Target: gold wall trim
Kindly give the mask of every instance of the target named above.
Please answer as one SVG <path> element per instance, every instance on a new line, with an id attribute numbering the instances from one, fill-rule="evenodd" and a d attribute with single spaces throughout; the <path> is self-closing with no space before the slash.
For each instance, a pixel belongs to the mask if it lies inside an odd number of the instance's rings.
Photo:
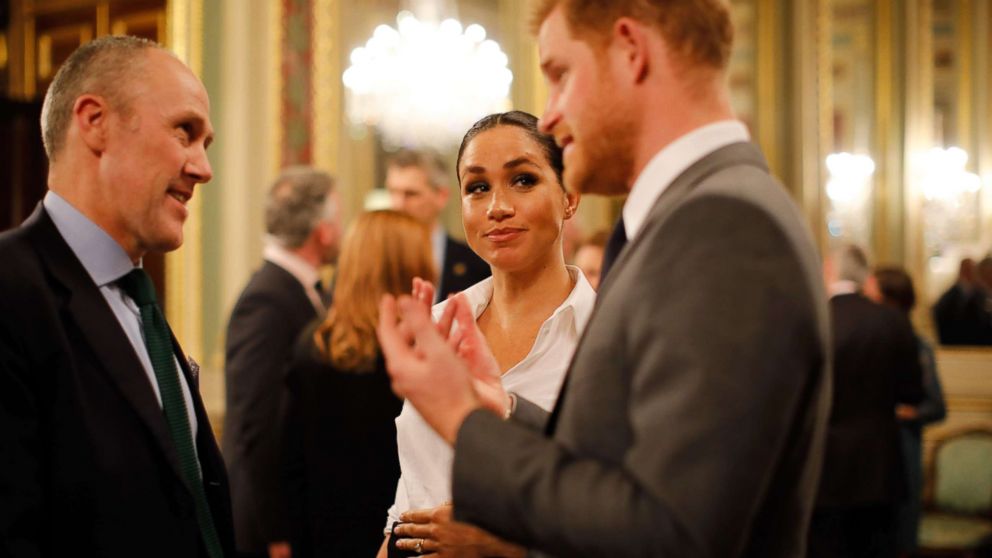
<path id="1" fill-rule="evenodd" d="M 791 31 L 790 42 L 794 53 L 786 58 L 790 66 L 791 81 L 790 86 L 792 114 L 789 131 L 792 138 L 789 148 L 790 158 L 794 161 L 790 178 L 791 188 L 803 210 L 818 248 L 822 251 L 828 244 L 826 224 L 825 167 L 824 159 L 831 143 L 832 132 L 831 66 L 830 38 L 831 34 L 829 0 L 810 0 L 806 2 L 786 2 L 791 11 L 788 23 Z M 824 122 L 831 124 L 824 130 Z"/>
<path id="2" fill-rule="evenodd" d="M 780 100 L 778 94 L 778 86 L 776 58 L 777 45 L 780 41 L 780 27 L 776 0 L 758 0 L 756 8 L 755 22 L 756 52 L 756 114 L 757 140 L 765 155 L 770 169 L 776 176 L 785 176 L 782 168 L 777 118 L 779 114 Z"/>
<path id="3" fill-rule="evenodd" d="M 893 179 L 898 162 L 891 159 L 892 148 L 891 132 L 894 125 L 893 112 L 893 27 L 894 23 L 892 0 L 876 0 L 875 5 L 875 69 L 873 151 L 873 156 L 876 162 L 876 170 L 873 181 L 873 221 L 871 231 L 873 243 L 873 252 L 876 262 L 893 262 L 895 255 L 892 243 L 892 215 L 889 209 L 892 205 L 891 200 L 898 201 L 896 195 L 898 190 Z"/>
<path id="4" fill-rule="evenodd" d="M 905 22 L 905 105 L 903 114 L 905 119 L 904 151 L 902 165 L 906 170 L 902 201 L 905 222 L 903 239 L 905 259 L 904 264 L 916 282 L 916 291 L 922 293 L 929 292 L 929 275 L 927 271 L 923 232 L 923 214 L 921 186 L 913 170 L 917 163 L 917 157 L 932 146 L 933 140 L 934 87 L 933 74 L 932 0 L 913 0 L 905 2 L 906 15 Z M 914 323 L 926 326 L 930 323 L 928 304 L 918 304 L 913 314 Z"/>
<path id="5" fill-rule="evenodd" d="M 105 1 L 97 3 L 96 10 L 96 36 L 101 37 L 110 34 L 110 28 L 109 24 L 110 16 L 110 11 L 109 2 Z"/>
<path id="6" fill-rule="evenodd" d="M 38 77 L 45 79 L 51 77 L 52 73 L 52 66 L 51 62 L 52 52 L 52 34 L 45 33 L 39 36 L 37 40 L 37 63 L 38 61 L 37 71 Z"/>
<path id="7" fill-rule="evenodd" d="M 203 243 L 202 232 L 203 194 L 194 196 L 189 205 L 189 217 L 185 226 L 183 247 L 166 255 L 166 312 L 168 321 L 187 353 L 202 359 L 205 354 L 203 344 L 203 301 L 202 297 L 203 271 L 202 263 Z M 202 75 L 203 29 L 203 0 L 170 0 L 167 5 L 167 36 L 166 45 L 198 75 Z"/>
<path id="8" fill-rule="evenodd" d="M 973 23 L 974 11 L 973 0 L 958 0 L 955 24 L 956 31 L 955 48 L 958 57 L 957 78 L 957 120 L 955 124 L 958 138 L 958 145 L 967 151 L 971 157 L 969 162 L 974 164 L 976 154 L 972 131 L 973 84 L 972 79 L 974 43 Z"/>
<path id="9" fill-rule="evenodd" d="M 337 147 L 342 127 L 342 114 L 341 47 L 342 43 L 339 12 L 340 4 L 337 0 L 313 0 L 313 31 L 312 35 L 313 69 L 312 87 L 314 124 L 312 132 L 313 150 L 313 162 L 315 166 L 333 174 L 338 174 L 340 170 Z"/>
<path id="10" fill-rule="evenodd" d="M 269 150 L 271 163 L 270 176 L 275 177 L 282 165 L 281 157 L 284 134 L 282 123 L 282 92 L 284 86 L 281 69 L 283 60 L 282 55 L 283 34 L 285 29 L 284 20 L 284 0 L 278 0 L 271 3 L 268 34 L 270 39 L 269 52 L 270 65 L 269 63 L 268 74 L 271 94 L 268 103 L 270 146 Z"/>
<path id="11" fill-rule="evenodd" d="M 37 93 L 36 90 L 36 81 L 35 77 L 36 63 L 34 43 L 36 39 L 35 34 L 35 23 L 33 18 L 28 18 L 24 23 L 24 33 L 23 52 L 24 56 L 23 77 L 23 98 L 28 99 L 33 99 Z"/>
<path id="12" fill-rule="evenodd" d="M 9 4 L 10 12 L 10 21 L 5 36 L 8 70 L 8 82 L 6 92 L 11 99 L 23 99 L 27 98 L 24 88 L 27 75 L 25 64 L 26 46 L 30 44 L 25 37 L 27 24 L 23 14 L 24 9 L 22 5 L 24 0 L 10 0 Z"/>
<path id="13" fill-rule="evenodd" d="M 833 122 L 835 106 L 833 100 L 833 25 L 832 2 L 828 0 L 814 0 L 816 7 L 817 34 L 816 38 L 817 60 L 817 115 L 818 147 L 816 151 L 817 161 L 817 188 L 820 213 L 817 237 L 823 250 L 827 249 L 829 242 L 825 218 L 828 203 L 825 196 L 828 173 L 825 163 L 826 156 L 832 152 L 834 143 Z"/>
<path id="14" fill-rule="evenodd" d="M 5 69 L 7 66 L 9 57 L 7 45 L 7 37 L 6 32 L 0 32 L 0 69 Z"/>

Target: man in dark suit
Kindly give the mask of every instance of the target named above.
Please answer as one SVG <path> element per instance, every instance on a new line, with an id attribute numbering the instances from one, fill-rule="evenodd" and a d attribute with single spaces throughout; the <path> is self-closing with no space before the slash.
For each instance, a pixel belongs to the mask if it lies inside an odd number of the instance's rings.
<path id="1" fill-rule="evenodd" d="M 387 165 L 386 186 L 392 208 L 410 215 L 427 225 L 432 232 L 432 246 L 439 279 L 435 301 L 445 301 L 450 294 L 458 293 L 492 274 L 488 264 L 480 258 L 467 246 L 448 235 L 440 223 L 440 215 L 450 196 L 449 181 L 443 161 L 435 153 L 402 149 L 389 158 Z"/>
<path id="2" fill-rule="evenodd" d="M 873 303 L 861 292 L 871 270 L 866 255 L 858 246 L 846 245 L 835 250 L 824 262 L 824 277 L 828 286 L 833 337 L 834 388 L 823 470 L 809 537 L 810 558 L 896 556 L 895 535 L 896 504 L 905 494 L 905 476 L 895 410 L 898 403 L 916 405 L 923 397 L 922 372 L 916 340 L 910 324 L 904 315 L 890 307 Z"/>
<path id="3" fill-rule="evenodd" d="M 992 292 L 992 285 L 985 285 L 979 272 L 979 267 L 972 258 L 965 258 L 960 263 L 958 279 L 948 290 L 944 292 L 933 307 L 934 319 L 940 343 L 944 345 L 969 345 L 973 346 L 992 345 L 992 316 L 987 303 L 988 292 Z M 992 259 L 985 265 L 992 270 Z"/>
<path id="4" fill-rule="evenodd" d="M 341 233 L 337 193 L 332 177 L 311 167 L 292 167 L 283 171 L 270 189 L 265 210 L 267 234 L 263 265 L 252 277 L 234 307 L 228 325 L 226 343 L 226 382 L 227 400 L 223 444 L 231 484 L 237 548 L 241 556 L 289 556 L 288 527 L 281 498 L 280 470 L 282 437 L 279 431 L 279 408 L 284 389 L 285 375 L 296 339 L 305 326 L 325 311 L 322 289 L 318 288 L 320 266 L 336 261 Z"/>
<path id="5" fill-rule="evenodd" d="M 227 476 L 197 389 L 197 372 L 173 338 L 157 304 L 155 290 L 140 264 L 145 253 L 171 251 L 181 246 L 188 204 L 196 185 L 211 180 L 211 168 L 205 152 L 212 138 L 207 92 L 185 64 L 155 43 L 132 37 L 104 37 L 78 48 L 59 69 L 45 97 L 42 121 L 43 137 L 50 164 L 47 196 L 22 227 L 0 235 L 0 344 L 0 555 L 17 557 L 60 556 L 149 557 L 200 556 L 214 558 L 234 555 Z"/>
<path id="6" fill-rule="evenodd" d="M 801 557 L 820 469 L 829 401 L 828 319 L 819 263 L 807 227 L 786 192 L 771 176 L 742 124 L 734 120 L 724 80 L 732 33 L 727 5 L 719 0 L 572 2 L 547 0 L 538 14 L 541 66 L 549 83 L 549 102 L 540 124 L 564 147 L 565 185 L 584 193 L 629 194 L 609 249 L 596 307 L 573 358 L 562 393 L 550 418 L 522 399 L 502 395 L 497 370 L 462 298 L 453 304 L 459 326 L 449 341 L 430 325 L 426 310 L 410 298 L 384 298 L 378 331 L 395 390 L 410 401 L 433 428 L 454 446 L 453 515 L 548 556 Z M 414 525 L 396 529 L 407 536 L 427 538 L 421 548 L 437 548 L 427 532 Z"/>

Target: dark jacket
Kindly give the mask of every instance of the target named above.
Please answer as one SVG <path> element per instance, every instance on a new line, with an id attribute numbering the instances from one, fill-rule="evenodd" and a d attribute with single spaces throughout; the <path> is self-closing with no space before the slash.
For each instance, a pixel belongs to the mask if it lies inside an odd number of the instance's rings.
<path id="1" fill-rule="evenodd" d="M 269 542 L 288 540 L 288 530 L 285 517 L 285 505 L 280 487 L 281 434 L 278 428 L 279 408 L 284 390 L 286 373 L 292 358 L 293 346 L 302 329 L 319 314 L 299 281 L 284 268 L 266 261 L 252 277 L 233 308 L 227 331 L 225 372 L 227 401 L 223 441 L 223 448 L 230 477 L 237 547 L 242 552 L 266 553 Z"/>
<path id="2" fill-rule="evenodd" d="M 373 371 L 363 373 L 338 370 L 316 354 L 310 328 L 302 336 L 287 380 L 288 392 L 281 421 L 286 445 L 284 463 L 285 489 L 289 503 L 293 558 L 374 556 L 383 541 L 386 512 L 393 501 L 400 472 L 396 441 L 395 417 L 401 412 L 402 401 L 393 394 L 383 360 L 379 357 Z"/>
<path id="3" fill-rule="evenodd" d="M 0 331 L 0 537 L 0 556 L 27 556 L 175 557 L 204 555 L 193 498 L 180 473 L 178 455 L 153 390 L 139 360 L 107 302 L 40 205 L 22 227 L 0 235 Z M 224 466 L 186 358 L 173 339 L 175 352 L 192 394 L 198 426 L 196 445 L 208 502 L 225 555 L 234 555 L 228 486 Z"/>
<path id="4" fill-rule="evenodd" d="M 915 336 L 906 317 L 895 309 L 873 303 L 859 293 L 834 296 L 830 301 L 833 338 L 834 388 L 824 465 L 817 502 L 817 507 L 841 507 L 892 504 L 904 494 L 904 473 L 895 408 L 898 403 L 916 404 L 923 398 L 922 375 Z"/>
<path id="5" fill-rule="evenodd" d="M 458 293 L 491 275 L 491 270 L 488 264 L 478 256 L 466 245 L 455 240 L 447 236 L 444 264 L 438 288 L 439 292 L 438 300 L 442 301 L 447 299 L 449 295 Z"/>

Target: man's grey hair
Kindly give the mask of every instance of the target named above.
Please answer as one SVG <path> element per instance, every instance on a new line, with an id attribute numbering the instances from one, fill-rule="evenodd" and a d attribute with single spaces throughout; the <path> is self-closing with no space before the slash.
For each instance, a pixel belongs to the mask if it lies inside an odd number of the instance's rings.
<path id="1" fill-rule="evenodd" d="M 265 209 L 266 231 L 286 248 L 298 248 L 306 241 L 318 223 L 336 218 L 337 209 L 330 195 L 335 185 L 334 178 L 324 172 L 308 166 L 293 166 L 283 170 L 273 184 L 269 192 Z"/>
<path id="2" fill-rule="evenodd" d="M 426 174 L 430 185 L 436 189 L 446 187 L 450 181 L 447 170 L 447 166 L 438 153 L 428 150 L 418 150 L 403 148 L 390 156 L 387 160 L 387 167 L 405 168 L 412 167 L 421 168 Z"/>
<path id="3" fill-rule="evenodd" d="M 838 280 L 852 281 L 860 287 L 864 285 L 871 271 L 868 257 L 865 251 L 860 246 L 853 244 L 846 244 L 833 250 L 833 256 L 835 272 Z"/>
<path id="4" fill-rule="evenodd" d="M 126 95 L 135 76 L 144 71 L 146 50 L 151 49 L 160 49 L 167 52 L 160 44 L 147 39 L 131 36 L 105 36 L 84 44 L 74 51 L 60 67 L 46 93 L 41 114 L 42 139 L 48 159 L 52 162 L 63 147 L 76 99 L 87 93 L 103 96 L 113 108 L 128 114 L 131 99 Z"/>

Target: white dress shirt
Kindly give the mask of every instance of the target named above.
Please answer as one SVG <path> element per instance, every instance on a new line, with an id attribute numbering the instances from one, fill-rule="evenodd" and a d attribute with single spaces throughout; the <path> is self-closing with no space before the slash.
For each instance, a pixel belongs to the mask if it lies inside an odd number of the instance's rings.
<path id="1" fill-rule="evenodd" d="M 264 259 L 280 267 L 289 273 L 301 283 L 307 296 L 319 314 L 325 310 L 323 302 L 315 286 L 320 277 L 319 270 L 302 258 L 285 248 L 273 237 L 267 235 L 263 255 Z"/>
<path id="2" fill-rule="evenodd" d="M 575 347 L 592 311 L 595 300 L 595 292 L 579 268 L 567 266 L 570 274 L 576 282 L 569 296 L 543 323 L 527 356 L 503 375 L 501 381 L 506 391 L 518 394 L 549 411 L 556 400 Z M 396 420 L 397 440 L 401 472 L 394 504 L 389 508 L 385 534 L 389 533 L 393 523 L 399 520 L 400 514 L 408 510 L 435 507 L 451 499 L 451 471 L 453 459 L 453 449 L 429 427 L 413 406 L 406 402 Z M 490 303 L 493 291 L 491 276 L 464 291 L 476 320 Z M 433 306 L 432 310 L 435 320 L 439 318 L 448 301 Z"/>
<path id="3" fill-rule="evenodd" d="M 695 163 L 711 153 L 730 144 L 749 141 L 749 135 L 746 128 L 741 122 L 734 120 L 725 120 L 706 125 L 696 129 L 680 137 L 662 149 L 651 159 L 637 178 L 622 209 L 624 226 L 628 243 L 636 237 L 655 202 L 674 180 Z"/>
<path id="4" fill-rule="evenodd" d="M 827 286 L 829 298 L 832 298 L 836 296 L 859 293 L 861 291 L 861 287 L 856 282 L 848 280 L 838 280 Z"/>
<path id="5" fill-rule="evenodd" d="M 123 248 L 102 229 L 55 192 L 49 190 L 43 201 L 44 208 L 60 233 L 103 296 L 120 324 L 140 362 L 160 407 L 162 403 L 158 382 L 144 340 L 139 306 L 115 283 L 118 279 L 127 274 L 135 267 Z M 194 442 L 194 453 L 198 427 L 190 389 L 178 362 L 174 358 Z"/>

